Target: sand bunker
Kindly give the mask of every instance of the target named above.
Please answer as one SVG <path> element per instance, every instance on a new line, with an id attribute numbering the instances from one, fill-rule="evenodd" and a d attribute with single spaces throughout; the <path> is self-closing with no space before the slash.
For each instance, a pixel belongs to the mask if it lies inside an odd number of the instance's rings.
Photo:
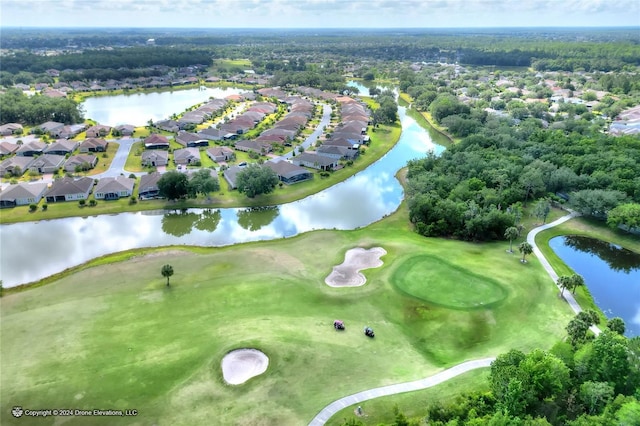
<path id="1" fill-rule="evenodd" d="M 332 287 L 351 287 L 364 285 L 367 279 L 359 271 L 370 268 L 379 267 L 384 263 L 379 258 L 387 253 L 382 247 L 375 247 L 370 249 L 358 248 L 348 250 L 345 255 L 345 261 L 340 265 L 334 266 L 332 272 L 325 278 L 325 283 Z"/>
<path id="2" fill-rule="evenodd" d="M 228 383 L 234 385 L 242 384 L 248 380 L 265 372 L 268 366 L 268 357 L 260 351 L 255 349 L 239 349 L 228 353 L 222 360 L 221 364 L 224 380 Z"/>

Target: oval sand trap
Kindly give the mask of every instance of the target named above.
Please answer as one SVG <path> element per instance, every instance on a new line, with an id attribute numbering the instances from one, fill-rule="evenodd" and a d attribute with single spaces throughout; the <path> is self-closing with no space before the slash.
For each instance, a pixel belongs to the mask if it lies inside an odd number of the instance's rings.
<path id="1" fill-rule="evenodd" d="M 325 283 L 332 287 L 352 287 L 364 285 L 366 281 L 364 275 L 360 273 L 361 270 L 370 268 L 379 267 L 384 263 L 379 258 L 387 253 L 382 247 L 375 247 L 370 249 L 358 248 L 351 249 L 346 252 L 344 262 L 340 265 L 334 266 L 332 272 L 325 278 Z"/>
<path id="2" fill-rule="evenodd" d="M 268 366 L 268 357 L 260 351 L 255 349 L 240 349 L 229 352 L 223 359 L 221 363 L 224 380 L 229 384 L 236 385 L 244 383 L 248 380 L 265 372 Z"/>

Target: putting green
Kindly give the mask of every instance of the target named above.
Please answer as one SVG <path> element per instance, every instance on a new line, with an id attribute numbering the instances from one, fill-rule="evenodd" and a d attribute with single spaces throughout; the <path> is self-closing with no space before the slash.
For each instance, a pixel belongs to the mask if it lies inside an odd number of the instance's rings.
<path id="1" fill-rule="evenodd" d="M 507 290 L 498 283 L 492 279 L 475 274 L 466 269 L 461 268 L 436 257 L 425 255 L 417 255 L 406 260 L 396 269 L 391 278 L 391 282 L 404 293 L 430 303 L 441 306 L 454 309 L 470 309 L 487 307 L 497 304 L 507 296 Z"/>

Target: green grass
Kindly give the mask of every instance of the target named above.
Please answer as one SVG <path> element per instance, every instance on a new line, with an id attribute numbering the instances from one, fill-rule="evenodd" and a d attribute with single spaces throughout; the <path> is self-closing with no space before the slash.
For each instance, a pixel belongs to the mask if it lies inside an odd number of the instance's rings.
<path id="1" fill-rule="evenodd" d="M 487 307 L 504 299 L 507 295 L 506 291 L 500 284 L 488 277 L 475 274 L 465 268 L 456 267 L 443 259 L 425 255 L 417 255 L 406 260 L 391 278 L 393 284 L 409 295 L 432 304 L 455 309 L 465 309 L 481 307 Z"/>
<path id="2" fill-rule="evenodd" d="M 133 143 L 130 150 L 124 166 L 125 171 L 132 172 L 141 172 L 145 169 L 142 165 L 142 153 L 144 150 L 144 141 L 138 141 Z"/>
<path id="3" fill-rule="evenodd" d="M 479 245 L 456 241 L 423 238 L 410 231 L 404 203 L 399 211 L 370 226 L 352 231 L 316 231 L 292 238 L 216 248 L 178 248 L 141 251 L 146 255 L 135 256 L 135 251 L 105 257 L 59 275 L 50 284 L 18 292 L 9 292 L 0 300 L 2 331 L 0 348 L 2 425 L 17 424 L 5 408 L 20 403 L 23 407 L 134 408 L 140 411 L 136 424 L 187 425 L 207 423 L 281 425 L 305 424 L 323 407 L 335 399 L 365 389 L 422 378 L 465 360 L 496 355 L 514 347 L 526 351 L 537 347 L 548 348 L 564 335 L 564 327 L 571 314 L 536 259 L 523 266 L 516 256 L 505 254 L 505 242 Z M 462 276 L 475 276 L 479 283 L 492 282 L 509 291 L 503 302 L 483 308 L 451 309 L 404 295 L 392 281 L 414 256 L 444 263 L 439 272 L 454 290 L 465 284 L 457 279 Z M 346 250 L 355 247 L 385 247 L 384 266 L 365 270 L 366 286 L 353 288 L 330 288 L 323 283 L 333 266 L 342 263 Z M 224 384 L 218 364 L 229 350 L 253 346 L 270 356 L 268 372 L 238 387 Z M 129 424 L 128 418 L 70 418 L 68 425 Z M 159 269 L 168 262 L 175 268 L 169 289 Z M 344 333 L 336 333 L 331 324 L 335 318 L 343 319 L 348 327 Z M 361 332 L 366 323 L 376 330 L 376 339 L 366 339 Z"/>
<path id="4" fill-rule="evenodd" d="M 98 158 L 98 162 L 94 168 L 87 172 L 87 175 L 90 176 L 101 173 L 105 172 L 110 166 L 112 161 L 115 156 L 120 144 L 116 142 L 108 142 L 106 153 L 106 158 L 104 155 L 105 153 L 95 153 L 96 157 Z"/>
<path id="5" fill-rule="evenodd" d="M 425 416 L 427 406 L 439 402 L 444 404 L 452 402 L 460 393 L 461 388 L 467 392 L 488 390 L 488 383 L 489 369 L 478 369 L 458 376 L 434 387 L 423 390 L 385 397 L 378 398 L 348 407 L 335 414 L 326 424 L 330 426 L 340 426 L 345 420 L 356 419 L 368 426 L 373 426 L 381 424 L 393 424 L 395 416 L 394 412 L 395 406 L 410 419 L 420 422 Z M 362 407 L 363 416 L 356 416 L 355 412 L 358 405 Z"/>

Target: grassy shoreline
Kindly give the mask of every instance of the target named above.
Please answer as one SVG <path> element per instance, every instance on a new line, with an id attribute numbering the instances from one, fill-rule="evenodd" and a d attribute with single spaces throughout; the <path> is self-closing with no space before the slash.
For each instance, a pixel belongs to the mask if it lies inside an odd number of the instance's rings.
<path id="1" fill-rule="evenodd" d="M 9 209 L 0 209 L 0 224 L 4 224 L 82 216 L 93 216 L 101 214 L 112 214 L 124 212 L 131 212 L 155 210 L 172 210 L 190 208 L 214 208 L 257 207 L 277 205 L 296 201 L 321 191 L 345 180 L 368 167 L 381 158 L 398 143 L 401 133 L 401 127 L 398 123 L 393 125 L 381 125 L 376 132 L 371 133 L 372 144 L 367 148 L 366 154 L 362 155 L 352 165 L 331 173 L 328 177 L 322 178 L 316 173 L 314 179 L 289 186 L 277 187 L 272 194 L 259 195 L 254 198 L 248 198 L 236 190 L 230 191 L 225 180 L 220 177 L 221 189 L 218 193 L 210 193 L 210 198 L 200 196 L 199 198 L 172 202 L 165 200 L 146 200 L 131 204 L 129 198 L 112 201 L 99 201 L 95 207 L 81 207 L 75 202 L 49 203 L 46 211 L 42 211 L 42 205 L 46 203 L 41 199 L 36 212 L 29 212 L 29 206 L 20 206 Z"/>
<path id="2" fill-rule="evenodd" d="M 446 138 L 450 144 L 454 144 L 460 141 L 460 138 L 455 138 L 448 133 L 446 128 L 439 125 L 434 120 L 429 112 L 421 112 L 413 109 L 416 113 L 419 116 L 435 131 Z M 400 93 L 400 99 L 405 102 L 409 105 L 414 101 L 407 93 Z M 421 123 L 423 126 L 425 124 Z"/>
<path id="3" fill-rule="evenodd" d="M 640 238 L 631 234 L 618 229 L 612 229 L 602 222 L 596 220 L 583 217 L 576 217 L 560 225 L 541 232 L 536 237 L 536 243 L 555 271 L 559 276 L 566 275 L 570 275 L 575 273 L 553 250 L 549 245 L 549 241 L 554 237 L 571 235 L 584 236 L 601 240 L 621 246 L 627 249 L 640 254 Z M 574 296 L 582 309 L 590 309 L 594 310 L 600 314 L 602 320 L 606 319 L 605 315 L 598 307 L 586 286 L 581 286 L 577 290 Z"/>

